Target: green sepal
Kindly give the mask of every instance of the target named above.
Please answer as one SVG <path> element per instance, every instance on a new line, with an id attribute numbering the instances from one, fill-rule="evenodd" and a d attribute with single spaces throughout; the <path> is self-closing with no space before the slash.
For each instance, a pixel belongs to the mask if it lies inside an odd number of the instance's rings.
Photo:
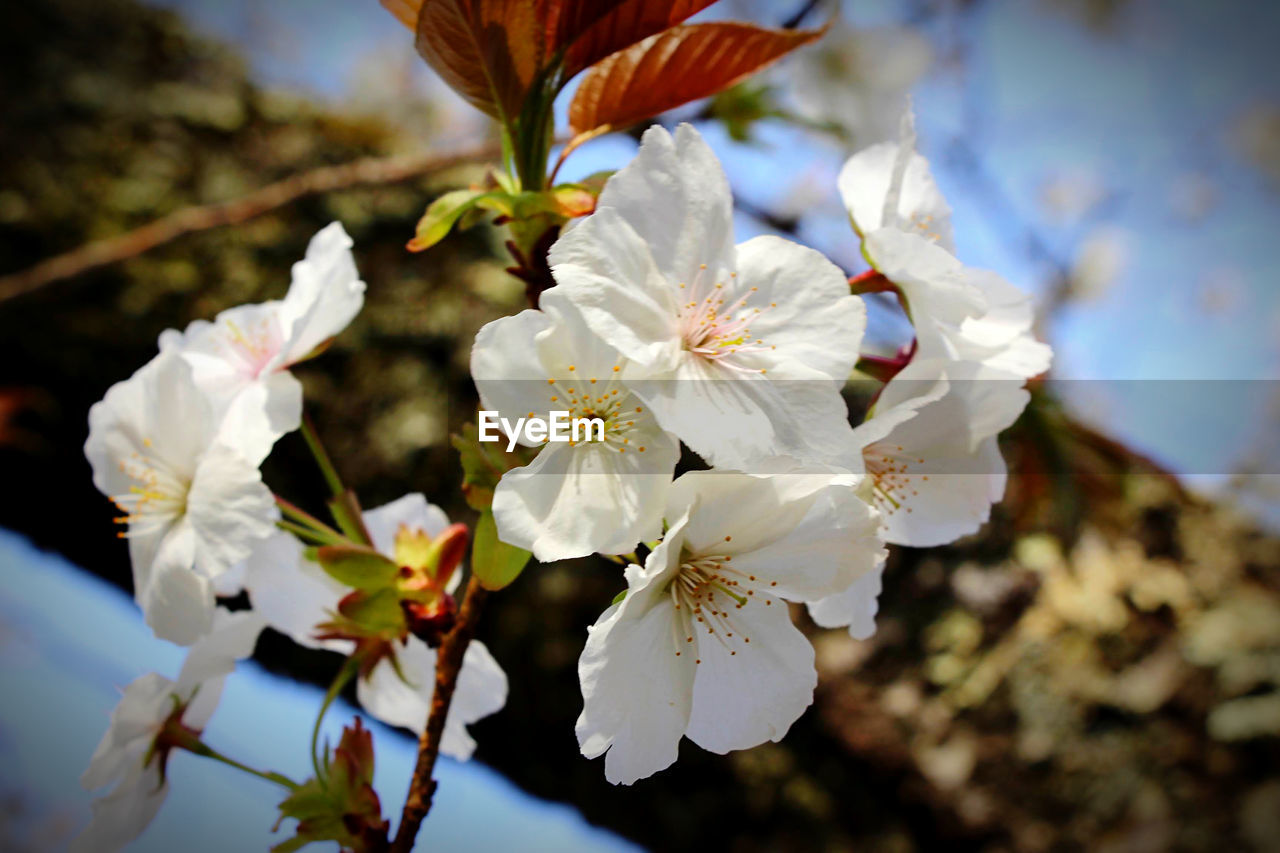
<path id="1" fill-rule="evenodd" d="M 362 636 L 399 637 L 406 631 L 406 623 L 398 589 L 386 588 L 373 592 L 357 591 L 346 596 L 339 604 L 338 615 L 360 627 Z"/>
<path id="2" fill-rule="evenodd" d="M 395 584 L 400 568 L 390 559 L 367 546 L 359 545 L 330 545 L 316 549 L 316 560 L 328 575 L 343 584 L 358 590 L 373 591 L 389 588 Z"/>
<path id="3" fill-rule="evenodd" d="M 529 552 L 503 542 L 498 537 L 496 526 L 491 509 L 486 509 L 481 515 L 475 530 L 471 564 L 472 571 L 483 587 L 491 591 L 501 589 L 513 582 L 521 573 L 532 556 Z"/>

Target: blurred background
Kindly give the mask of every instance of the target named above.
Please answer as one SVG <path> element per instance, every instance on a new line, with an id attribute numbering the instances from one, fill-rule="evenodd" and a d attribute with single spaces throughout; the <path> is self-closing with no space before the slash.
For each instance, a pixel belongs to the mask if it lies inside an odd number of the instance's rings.
<path id="1" fill-rule="evenodd" d="M 546 849 L 1047 850 L 1280 849 L 1280 290 L 1280 67 L 1280 3 L 1182 0 L 857 0 L 823 41 L 732 91 L 663 119 L 694 119 L 722 158 L 740 203 L 738 236 L 781 232 L 822 250 L 854 274 L 864 268 L 835 191 L 835 174 L 855 148 L 894 136 L 904 96 L 914 97 L 921 143 L 954 210 L 959 256 L 1033 291 L 1055 367 L 1006 441 L 1010 492 L 983 533 L 941 550 L 898 549 L 890 560 L 877 636 L 865 642 L 814 630 L 821 679 L 815 704 L 782 742 L 720 758 L 687 745 L 676 767 L 630 788 L 614 788 L 578 753 L 572 725 L 581 707 L 575 669 L 586 628 L 623 585 L 614 568 L 588 560 L 533 567 L 492 603 L 479 632 L 512 680 L 507 709 L 475 726 L 477 763 L 443 765 L 441 795 L 421 847 Z M 128 597 L 129 564 L 82 454 L 88 406 L 153 355 L 158 333 L 239 303 L 280 297 L 311 233 L 336 218 L 351 232 L 369 296 L 363 314 L 324 357 L 299 369 L 320 434 L 367 508 L 417 490 L 464 521 L 458 462 L 446 439 L 474 410 L 466 358 L 480 325 L 523 308 L 523 285 L 506 274 L 501 230 L 477 226 L 418 256 L 402 249 L 432 197 L 483 177 L 484 163 L 450 160 L 493 142 L 488 122 L 453 96 L 413 53 L 411 36 L 373 0 L 48 0 L 9 9 L 0 50 L 0 481 L 0 638 L 0 849 L 57 850 L 88 818 L 78 780 L 121 686 L 151 668 L 173 674 L 181 654 L 150 636 Z M 310 715 L 338 661 L 266 633 L 213 724 L 238 757 L 287 772 L 303 761 Z M 148 850 L 265 849 L 275 808 L 257 785 L 185 757 L 174 762 L 172 802 L 139 845 Z M 323 492 L 300 437 L 284 438 L 263 471 L 272 489 L 310 507 Z M 386 810 L 399 809 L 414 747 L 408 735 L 378 728 L 379 789 Z M 823 16 L 801 0 L 724 0 L 702 16 L 817 25 Z M 561 172 L 568 179 L 622 166 L 635 152 L 635 138 L 621 133 L 583 146 Z M 891 352 L 911 333 L 890 302 L 871 300 L 872 348 Z M 53 279 L 23 271 L 90 244 Z"/>

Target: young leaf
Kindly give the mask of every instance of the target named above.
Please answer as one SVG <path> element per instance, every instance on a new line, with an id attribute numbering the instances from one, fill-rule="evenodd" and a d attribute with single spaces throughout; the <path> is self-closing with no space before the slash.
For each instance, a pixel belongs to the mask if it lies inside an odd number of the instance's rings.
<path id="1" fill-rule="evenodd" d="M 578 7 L 576 19 L 564 14 L 556 45 L 568 47 L 565 60 L 565 76 L 566 80 L 605 57 L 680 23 L 710 5 L 717 0 L 622 0 L 618 2 L 600 2 L 596 0 L 580 0 L 576 3 L 566 2 L 560 5 Z"/>
<path id="2" fill-rule="evenodd" d="M 410 252 L 422 251 L 434 245 L 444 238 L 463 215 L 477 207 L 485 207 L 485 201 L 494 197 L 496 193 L 482 190 L 462 189 L 446 193 L 435 199 L 418 222 L 415 237 L 405 246 Z"/>
<path id="3" fill-rule="evenodd" d="M 415 34 L 415 45 L 418 52 L 446 83 L 476 108 L 496 118 L 517 116 L 530 84 L 542 67 L 546 53 L 544 30 L 540 24 L 537 9 L 526 0 L 388 0 L 381 0 L 382 5 Z"/>
<path id="4" fill-rule="evenodd" d="M 353 545 L 334 545 L 319 548 L 316 553 L 318 561 L 327 574 L 347 586 L 357 589 L 374 591 L 392 586 L 395 582 L 399 569 L 395 562 L 368 547 Z"/>
<path id="5" fill-rule="evenodd" d="M 353 725 L 346 727 L 335 751 L 327 780 L 310 779 L 291 793 L 278 807 L 281 819 L 292 818 L 298 821 L 294 837 L 272 847 L 273 853 L 290 853 L 314 842 L 334 841 L 343 849 L 368 851 L 385 848 L 388 823 L 381 815 L 380 801 L 372 786 L 374 759 L 371 735 L 357 716 Z"/>
<path id="6" fill-rule="evenodd" d="M 775 30 L 730 21 L 676 26 L 610 56 L 593 66 L 581 82 L 570 106 L 570 124 L 575 135 L 626 127 L 694 100 L 716 94 L 761 69 L 795 49 L 819 38 L 826 31 Z"/>
<path id="7" fill-rule="evenodd" d="M 494 519 L 491 510 L 487 509 L 482 513 L 476 527 L 471 567 L 482 586 L 491 591 L 502 589 L 517 578 L 531 557 L 530 553 L 499 540 Z"/>

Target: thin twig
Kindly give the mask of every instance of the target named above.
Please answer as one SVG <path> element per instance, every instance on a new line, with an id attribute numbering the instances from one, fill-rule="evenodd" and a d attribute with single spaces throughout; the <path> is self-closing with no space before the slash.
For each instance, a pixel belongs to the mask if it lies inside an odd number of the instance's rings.
<path id="1" fill-rule="evenodd" d="M 445 723 L 467 646 L 474 636 L 479 616 L 488 593 L 473 574 L 470 578 L 455 626 L 443 639 L 437 655 L 435 685 L 429 716 L 420 740 L 416 764 L 399 825 L 389 853 L 410 853 L 420 826 L 430 809 L 436 785 L 432 775 L 441 744 Z"/>
<path id="2" fill-rule="evenodd" d="M 141 227 L 116 236 L 89 243 L 41 262 L 27 269 L 0 277 L 0 302 L 103 266 L 125 260 L 190 233 L 241 223 L 305 197 L 363 185 L 391 184 L 465 163 L 497 157 L 501 150 L 496 141 L 453 151 L 384 158 L 365 158 L 344 164 L 319 168 L 272 183 L 238 199 L 182 209 Z"/>

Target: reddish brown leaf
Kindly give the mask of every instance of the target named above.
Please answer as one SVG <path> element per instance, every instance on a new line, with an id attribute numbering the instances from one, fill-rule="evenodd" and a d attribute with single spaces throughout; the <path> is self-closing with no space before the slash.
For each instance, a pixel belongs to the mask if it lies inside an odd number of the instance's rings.
<path id="1" fill-rule="evenodd" d="M 418 52 L 449 86 L 475 107 L 495 117 L 504 111 L 510 116 L 518 113 L 532 80 L 541 66 L 546 47 L 537 9 L 529 0 L 380 0 L 398 20 L 415 31 L 415 42 Z"/>
<path id="2" fill-rule="evenodd" d="M 579 0 L 575 5 L 591 8 L 610 7 L 603 13 L 587 21 L 583 16 L 577 19 L 577 31 L 572 33 L 562 26 L 556 45 L 568 47 L 565 62 L 565 76 L 566 80 L 607 56 L 680 23 L 715 2 L 717 0 L 625 0 L 609 3 L 596 3 L 591 0 Z"/>
<path id="3" fill-rule="evenodd" d="M 610 55 L 592 67 L 579 86 L 570 107 L 570 125 L 575 134 L 625 127 L 689 102 L 718 93 L 801 46 L 817 39 L 825 30 L 808 31 L 767 29 L 740 23 L 720 22 L 677 26 L 650 37 L 627 49 Z"/>
<path id="4" fill-rule="evenodd" d="M 509 116 L 517 115 L 535 76 L 547 66 L 558 51 L 565 51 L 565 81 L 602 58 L 674 25 L 712 4 L 716 0 L 424 0 L 380 0 L 383 6 L 416 34 L 417 50 L 439 75 L 472 105 L 496 117 L 500 108 Z"/>
<path id="5" fill-rule="evenodd" d="M 624 5 L 629 0 L 535 0 L 539 18 L 542 22 L 547 56 L 543 59 L 549 59 L 556 51 L 569 46 L 602 18 L 610 15 L 620 6 Z"/>

